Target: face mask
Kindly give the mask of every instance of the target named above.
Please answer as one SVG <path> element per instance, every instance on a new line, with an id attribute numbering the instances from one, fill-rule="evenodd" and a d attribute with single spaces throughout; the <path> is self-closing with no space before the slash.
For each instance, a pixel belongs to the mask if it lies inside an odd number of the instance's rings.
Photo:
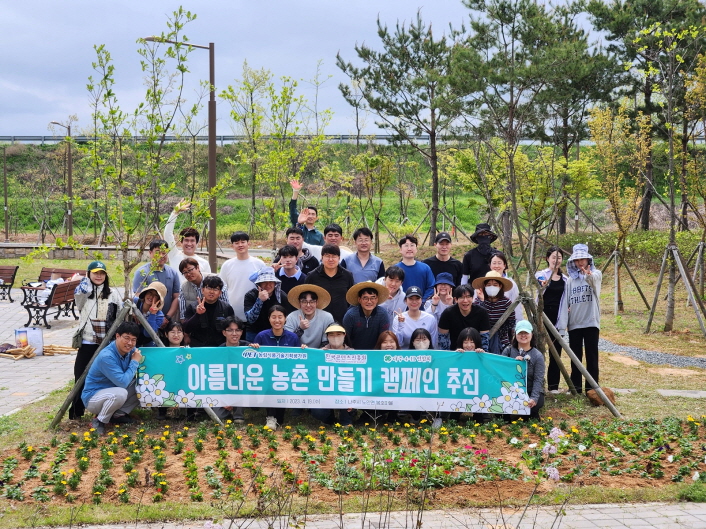
<path id="1" fill-rule="evenodd" d="M 422 340 L 413 342 L 414 349 L 421 350 L 426 350 L 428 349 L 430 345 L 430 341 L 428 340 Z"/>
<path id="2" fill-rule="evenodd" d="M 493 297 L 497 296 L 500 291 L 500 287 L 494 286 L 486 286 L 485 289 L 486 294 L 490 297 Z"/>
<path id="3" fill-rule="evenodd" d="M 493 240 L 492 236 L 477 236 L 476 239 L 479 245 L 489 245 L 492 241 Z"/>
<path id="4" fill-rule="evenodd" d="M 328 342 L 329 340 L 329 345 L 334 348 L 338 348 L 342 346 L 344 342 L 345 337 L 340 336 L 332 337 L 329 337 Z"/>

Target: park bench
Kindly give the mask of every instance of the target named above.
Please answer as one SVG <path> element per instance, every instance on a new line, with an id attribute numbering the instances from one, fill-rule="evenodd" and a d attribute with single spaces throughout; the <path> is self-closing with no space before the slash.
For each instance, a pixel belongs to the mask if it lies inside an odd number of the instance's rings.
<path id="1" fill-rule="evenodd" d="M 11 298 L 11 290 L 13 286 L 19 266 L 0 266 L 0 278 L 3 282 L 0 285 L 0 299 L 4 300 L 8 298 L 11 303 L 15 301 Z"/>
<path id="2" fill-rule="evenodd" d="M 80 280 L 74 281 L 67 281 L 63 283 L 56 284 L 52 287 L 48 297 L 44 300 L 25 303 L 24 305 L 29 314 L 29 319 L 25 327 L 29 327 L 34 319 L 34 325 L 39 325 L 42 319 L 47 329 L 51 328 L 47 321 L 47 314 L 53 308 L 57 308 L 54 318 L 56 321 L 61 315 L 68 316 L 70 310 L 76 320 L 80 319 L 75 312 L 74 293 L 76 288 L 79 284 Z"/>
<path id="3" fill-rule="evenodd" d="M 55 278 L 60 277 L 68 282 L 75 274 L 84 275 L 86 270 L 53 268 L 43 267 L 37 280 L 23 280 L 21 289 L 23 293 L 23 299 L 21 303 L 23 306 L 29 304 L 38 302 L 37 293 L 45 289 L 45 282 Z"/>

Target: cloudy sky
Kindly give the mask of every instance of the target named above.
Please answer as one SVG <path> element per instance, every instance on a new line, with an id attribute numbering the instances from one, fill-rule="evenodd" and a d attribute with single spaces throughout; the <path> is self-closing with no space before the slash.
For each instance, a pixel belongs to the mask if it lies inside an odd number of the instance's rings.
<path id="1" fill-rule="evenodd" d="M 111 54 L 116 71 L 116 92 L 123 110 L 133 110 L 144 95 L 136 39 L 166 31 L 167 15 L 180 6 L 197 14 L 197 19 L 186 26 L 184 33 L 195 44 L 216 43 L 216 84 L 219 91 L 240 77 L 244 59 L 253 68 L 268 68 L 276 78 L 284 75 L 299 79 L 313 79 L 318 61 L 323 60 L 322 74 L 333 76 L 320 89 L 320 107 L 332 109 L 335 115 L 327 133 L 349 133 L 353 131 L 352 111 L 339 95 L 338 84 L 348 80 L 335 65 L 336 53 L 340 51 L 344 59 L 355 61 L 354 44 L 363 42 L 379 49 L 376 25 L 377 17 L 392 27 L 397 21 L 411 21 L 420 8 L 424 21 L 431 21 L 436 31 L 447 31 L 450 22 L 456 27 L 467 20 L 468 11 L 459 0 L 259 0 L 220 0 L 171 2 L 158 0 L 112 2 L 91 0 L 43 1 L 26 0 L 22 2 L 3 2 L 0 22 L 0 135 L 49 135 L 48 122 L 64 120 L 74 113 L 80 118 L 73 128 L 78 132 L 91 123 L 86 85 L 95 57 L 94 45 L 104 44 Z M 208 78 L 208 53 L 203 50 L 195 50 L 189 60 L 191 82 L 185 96 L 192 100 L 199 80 Z M 231 134 L 227 105 L 218 102 L 218 134 Z M 313 88 L 301 82 L 301 94 L 313 98 Z M 368 132 L 375 131 L 371 118 Z"/>

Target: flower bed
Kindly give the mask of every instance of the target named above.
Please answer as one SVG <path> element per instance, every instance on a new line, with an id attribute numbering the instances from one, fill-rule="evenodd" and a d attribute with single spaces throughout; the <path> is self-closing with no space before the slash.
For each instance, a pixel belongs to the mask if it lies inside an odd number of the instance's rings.
<path id="1" fill-rule="evenodd" d="M 369 425 L 356 428 L 338 426 L 313 430 L 303 426 L 286 426 L 276 433 L 263 426 L 236 427 L 230 422 L 223 426 L 204 423 L 190 427 L 183 425 L 148 430 L 144 427 L 117 428 L 100 438 L 94 430 L 53 438 L 49 446 L 34 446 L 26 442 L 5 454 L 0 462 L 0 484 L 4 501 L 32 503 L 82 503 L 197 502 L 217 500 L 252 500 L 261 503 L 280 495 L 310 497 L 329 502 L 339 494 L 362 494 L 379 491 L 402 497 L 425 492 L 449 505 L 456 499 L 488 496 L 487 483 L 496 483 L 504 495 L 518 497 L 529 491 L 549 491 L 559 482 L 581 485 L 597 484 L 606 487 L 656 487 L 671 482 L 706 482 L 706 429 L 701 418 L 632 421 L 574 422 L 547 420 L 535 422 L 447 424 L 435 431 L 428 422 Z"/>

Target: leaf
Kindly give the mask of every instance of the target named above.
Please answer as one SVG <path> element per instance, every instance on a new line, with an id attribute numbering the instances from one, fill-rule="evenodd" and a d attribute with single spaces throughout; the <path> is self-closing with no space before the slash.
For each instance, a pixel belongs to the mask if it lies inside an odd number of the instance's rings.
<path id="1" fill-rule="evenodd" d="M 152 377 L 155 382 L 158 382 L 164 379 L 164 375 L 160 374 L 157 374 Z"/>
<path id="2" fill-rule="evenodd" d="M 502 413 L 503 411 L 502 406 L 498 404 L 494 404 L 487 410 L 492 413 Z"/>
<path id="3" fill-rule="evenodd" d="M 170 398 L 163 401 L 162 405 L 165 407 L 176 407 L 177 404 L 176 401 L 171 398 L 171 395 Z"/>
<path id="4" fill-rule="evenodd" d="M 521 364 L 517 364 L 516 366 L 516 370 L 520 373 L 524 372 L 523 371 L 522 365 Z"/>
<path id="5" fill-rule="evenodd" d="M 513 386 L 512 385 L 511 383 L 507 381 L 504 381 L 503 380 L 502 385 L 505 389 L 508 389 Z"/>
<path id="6" fill-rule="evenodd" d="M 195 401 L 196 407 L 202 407 L 202 400 L 200 399 Z"/>

